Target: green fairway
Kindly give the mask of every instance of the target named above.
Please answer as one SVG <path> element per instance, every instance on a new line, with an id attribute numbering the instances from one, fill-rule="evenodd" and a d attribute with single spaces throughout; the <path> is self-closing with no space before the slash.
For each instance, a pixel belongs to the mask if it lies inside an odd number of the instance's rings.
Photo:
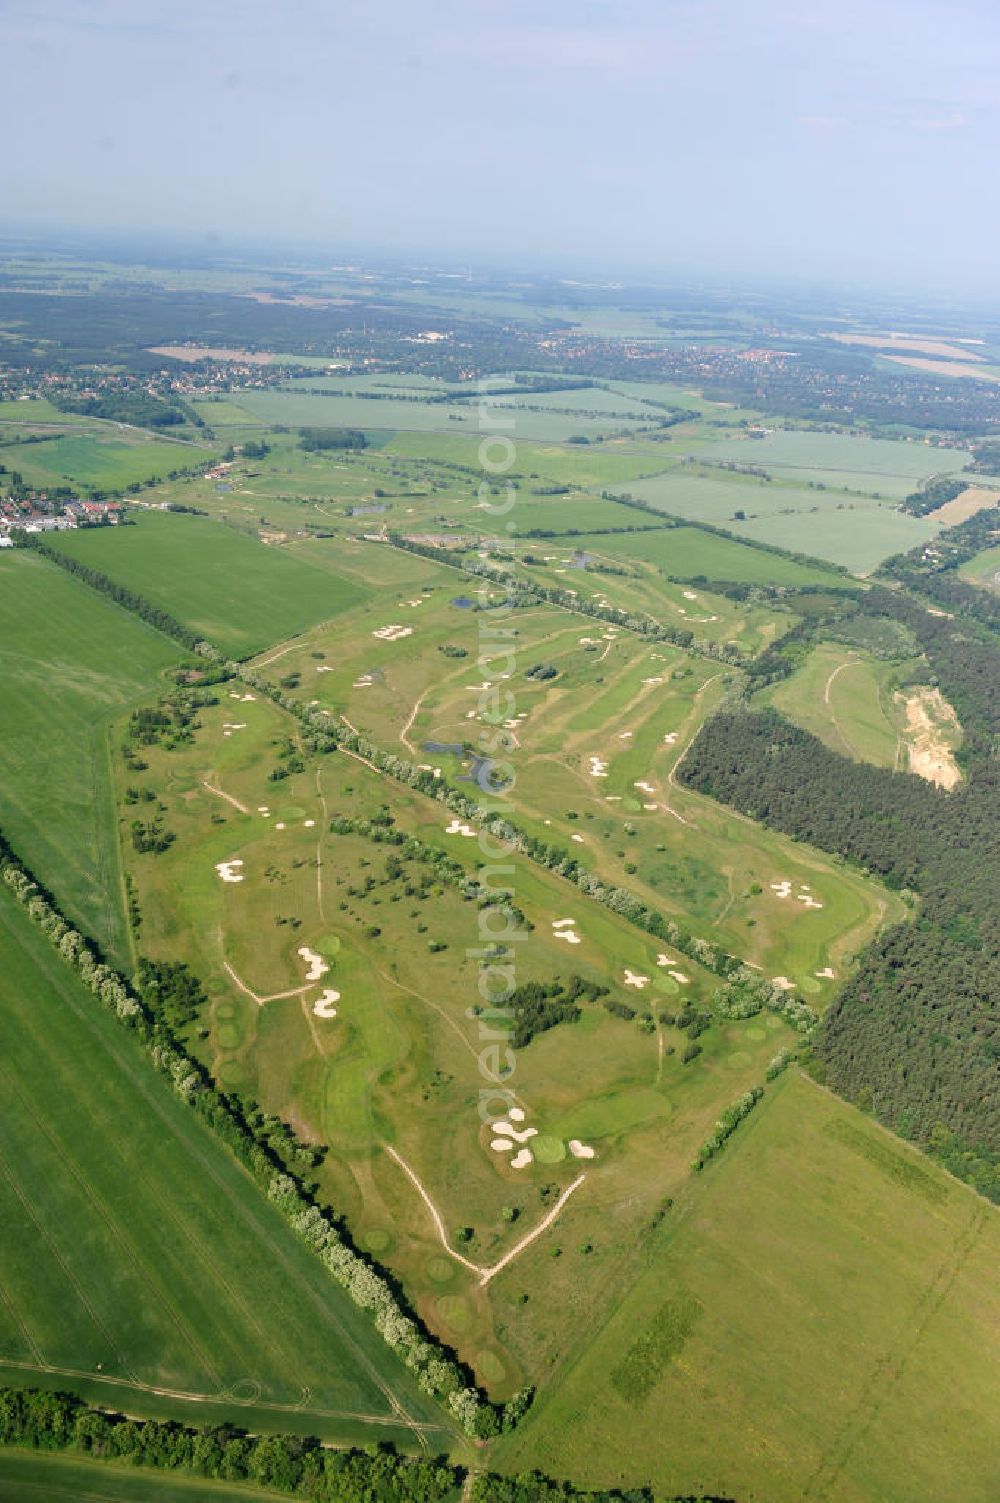
<path id="1" fill-rule="evenodd" d="M 1000 1253 L 998 1213 L 908 1147 L 805 1078 L 784 1076 L 648 1240 L 646 1269 L 604 1322 L 581 1321 L 568 1370 L 543 1392 L 522 1429 L 499 1447 L 498 1468 L 515 1472 L 533 1465 L 595 1487 L 651 1482 L 657 1493 L 767 1499 L 767 1503 L 932 1503 L 992 1503 L 996 1496 L 1000 1360 L 992 1333 L 1000 1316 L 1000 1294 L 991 1272 Z"/>
<path id="2" fill-rule="evenodd" d="M 0 753 L 4 765 L 0 789 L 0 822 L 19 852 L 48 886 L 57 891 L 69 915 L 123 963 L 127 954 L 113 807 L 110 789 L 107 733 L 109 720 L 153 691 L 164 670 L 182 657 L 177 645 L 50 563 L 25 551 L 0 555 L 0 671 L 3 675 L 5 712 L 0 720 Z"/>
<path id="3" fill-rule="evenodd" d="M 797 671 L 766 693 L 766 699 L 789 718 L 840 754 L 891 768 L 906 764 L 899 711 L 894 707 L 892 680 L 898 677 L 898 665 L 887 663 L 839 644 L 822 644 L 815 648 Z"/>
<path id="4" fill-rule="evenodd" d="M 139 517 L 135 526 L 68 532 L 53 538 L 54 544 L 68 555 L 100 571 L 174 615 L 187 627 L 237 656 L 246 657 L 321 620 L 332 618 L 364 597 L 366 590 L 225 526 L 202 518 L 153 513 Z"/>
<path id="5" fill-rule="evenodd" d="M 409 1422 L 425 1423 L 442 1442 L 447 1422 L 319 1261 L 299 1242 L 243 1170 L 148 1062 L 136 1042 L 76 979 L 4 889 L 0 894 L 0 973 L 4 978 L 0 1028 L 0 1071 L 5 1107 L 0 1128 L 0 1212 L 5 1230 L 0 1247 L 0 1374 L 27 1382 L 57 1380 L 93 1402 L 130 1406 L 209 1420 L 222 1411 L 247 1423 L 302 1429 L 327 1437 L 414 1440 Z"/>

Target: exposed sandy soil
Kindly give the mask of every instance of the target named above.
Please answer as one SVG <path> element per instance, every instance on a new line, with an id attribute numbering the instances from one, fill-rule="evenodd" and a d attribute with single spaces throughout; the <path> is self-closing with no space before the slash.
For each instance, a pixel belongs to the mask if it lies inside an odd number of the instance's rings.
<path id="1" fill-rule="evenodd" d="M 951 527 L 966 520 L 980 511 L 1000 504 L 1000 491 L 971 485 L 954 498 L 931 514 L 937 517 L 944 527 Z"/>
<path id="2" fill-rule="evenodd" d="M 965 345 L 941 340 L 893 333 L 872 334 L 831 333 L 827 336 L 843 344 L 864 346 L 879 349 L 892 349 L 908 351 L 952 360 L 973 361 L 982 361 L 984 357 L 975 353 Z"/>
<path id="3" fill-rule="evenodd" d="M 954 378 L 968 377 L 996 382 L 1000 377 L 975 365 L 951 360 L 938 360 L 914 356 L 886 354 L 885 358 L 897 364 L 922 371 Z"/>
<path id="4" fill-rule="evenodd" d="M 204 359 L 220 361 L 238 361 L 250 364 L 266 365 L 272 362 L 276 356 L 268 352 L 254 352 L 242 349 L 219 347 L 198 347 L 183 345 L 170 345 L 167 346 L 150 347 L 148 352 L 162 355 L 186 362 L 194 362 Z"/>
<path id="5" fill-rule="evenodd" d="M 938 689 L 922 687 L 905 696 L 908 734 L 909 771 L 944 788 L 951 789 L 961 781 L 961 773 L 955 761 L 951 742 L 958 728 L 957 714 Z"/>

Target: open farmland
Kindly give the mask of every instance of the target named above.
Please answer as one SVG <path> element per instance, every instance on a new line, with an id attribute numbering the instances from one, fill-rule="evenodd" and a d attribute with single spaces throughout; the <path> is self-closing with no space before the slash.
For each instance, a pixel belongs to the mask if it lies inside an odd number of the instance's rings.
<path id="1" fill-rule="evenodd" d="M 194 517 L 152 513 L 139 517 L 135 526 L 64 533 L 54 537 L 54 545 L 81 563 L 107 574 L 116 582 L 174 615 L 184 626 L 238 657 L 248 656 L 270 643 L 337 614 L 363 597 L 363 589 L 214 522 Z"/>
<path id="2" fill-rule="evenodd" d="M 174 643 L 43 559 L 20 552 L 0 555 L 0 669 L 3 673 L 5 712 L 0 722 L 3 777 L 0 781 L 0 825 L 42 881 L 58 893 L 69 915 L 123 963 L 128 953 L 110 781 L 108 730 L 111 719 L 155 692 L 164 672 L 183 656 Z"/>
<path id="3" fill-rule="evenodd" d="M 999 1430 L 992 1398 L 1000 1381 L 997 1351 L 983 1336 L 1000 1318 L 1000 1299 L 989 1271 L 1000 1254 L 1000 1225 L 996 1213 L 901 1142 L 794 1073 L 778 1082 L 714 1163 L 692 1185 L 648 1242 L 646 1268 L 603 1323 L 581 1329 L 566 1374 L 540 1400 L 522 1430 L 501 1447 L 500 1465 L 511 1472 L 530 1465 L 573 1474 L 592 1486 L 622 1485 L 639 1473 L 663 1493 L 768 1499 L 768 1503 L 869 1503 L 991 1502 L 995 1495 Z"/>
<path id="4" fill-rule="evenodd" d="M 939 527 L 933 516 L 916 517 L 897 511 L 897 504 L 835 490 L 811 489 L 801 484 L 772 483 L 758 477 L 711 470 L 703 473 L 687 468 L 675 468 L 653 477 L 632 482 L 622 489 L 665 513 L 726 528 L 735 535 L 820 558 L 862 574 L 872 571 L 884 557 L 913 547 L 937 534 Z"/>
<path id="5" fill-rule="evenodd" d="M 5 1102 L 0 1183 L 6 1232 L 0 1254 L 4 1300 L 0 1313 L 0 1373 L 6 1378 L 57 1375 L 97 1402 L 143 1404 L 155 1395 L 177 1414 L 212 1413 L 213 1405 L 242 1407 L 248 1422 L 305 1423 L 311 1431 L 340 1436 L 405 1437 L 407 1418 L 437 1426 L 445 1421 L 315 1257 L 296 1240 L 245 1174 L 148 1063 L 133 1039 L 76 979 L 6 892 L 0 894 L 0 937 L 6 995 L 0 1019 Z"/>
<path id="6" fill-rule="evenodd" d="M 245 1484 L 215 1482 L 183 1475 L 166 1475 L 133 1466 L 86 1459 L 78 1455 L 60 1455 L 6 1449 L 0 1450 L 0 1493 L 7 1503 L 236 1503 L 273 1502 L 278 1499 L 287 1500 L 288 1494 L 249 1487 Z"/>
<path id="7" fill-rule="evenodd" d="M 929 478 L 955 473 L 967 465 L 969 456 L 964 450 L 914 441 L 890 441 L 875 438 L 786 428 L 766 431 L 761 437 L 727 438 L 697 449 L 698 458 L 760 467 L 776 478 L 798 483 L 811 482 L 831 489 L 861 492 L 885 499 L 901 499 Z"/>
<path id="8" fill-rule="evenodd" d="M 171 471 L 189 469 L 209 461 L 213 457 L 210 449 L 192 443 L 151 439 L 147 434 L 137 431 L 129 439 L 103 434 L 64 435 L 28 445 L 19 445 L 13 455 L 8 447 L 6 453 L 29 484 L 39 487 L 72 486 L 86 491 L 116 491 L 167 476 Z M 117 431 L 110 425 L 101 425 L 110 431 Z"/>

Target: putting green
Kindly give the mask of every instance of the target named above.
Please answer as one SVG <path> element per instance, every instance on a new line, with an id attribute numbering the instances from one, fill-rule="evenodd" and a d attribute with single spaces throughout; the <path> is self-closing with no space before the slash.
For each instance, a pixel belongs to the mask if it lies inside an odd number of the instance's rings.
<path id="1" fill-rule="evenodd" d="M 474 1360 L 474 1364 L 482 1379 L 489 1384 L 496 1384 L 502 1382 L 506 1376 L 506 1367 L 494 1351 L 487 1349 L 478 1353 Z"/>
<path id="2" fill-rule="evenodd" d="M 449 1282 L 454 1277 L 455 1265 L 451 1260 L 445 1257 L 437 1257 L 430 1260 L 426 1266 L 427 1275 L 434 1283 L 443 1284 Z"/>
<path id="3" fill-rule="evenodd" d="M 471 1312 L 467 1302 L 462 1296 L 443 1296 L 437 1300 L 437 1309 L 443 1321 L 453 1330 L 457 1332 L 462 1332 L 468 1329 L 471 1323 Z"/>
<path id="4" fill-rule="evenodd" d="M 553 1135 L 541 1135 L 532 1142 L 531 1147 L 536 1159 L 541 1163 L 548 1164 L 554 1164 L 565 1159 L 567 1151 L 563 1140 Z"/>

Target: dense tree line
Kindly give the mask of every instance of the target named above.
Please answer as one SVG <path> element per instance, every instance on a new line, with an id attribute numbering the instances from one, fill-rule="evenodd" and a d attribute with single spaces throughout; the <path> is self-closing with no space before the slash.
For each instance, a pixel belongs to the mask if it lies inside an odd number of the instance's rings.
<path id="1" fill-rule="evenodd" d="M 915 491 L 907 495 L 901 504 L 900 510 L 916 516 L 927 515 L 939 509 L 962 493 L 968 486 L 968 479 L 954 476 L 939 476 L 928 481 Z"/>
<path id="2" fill-rule="evenodd" d="M 701 729 L 679 773 L 686 785 L 730 805 L 760 822 L 858 863 L 893 887 L 918 891 L 923 901 L 916 921 L 894 927 L 876 940 L 828 1013 L 816 1042 L 816 1055 L 830 1084 L 902 1133 L 936 1152 L 947 1143 L 950 1167 L 1000 1201 L 1000 1024 L 995 1005 L 1000 992 L 1000 767 L 989 754 L 973 757 L 963 789 L 949 794 L 909 774 L 899 774 L 842 758 L 771 710 L 753 712 L 737 708 L 719 714 Z M 994 652 L 994 676 L 1000 681 L 1000 661 Z"/>

